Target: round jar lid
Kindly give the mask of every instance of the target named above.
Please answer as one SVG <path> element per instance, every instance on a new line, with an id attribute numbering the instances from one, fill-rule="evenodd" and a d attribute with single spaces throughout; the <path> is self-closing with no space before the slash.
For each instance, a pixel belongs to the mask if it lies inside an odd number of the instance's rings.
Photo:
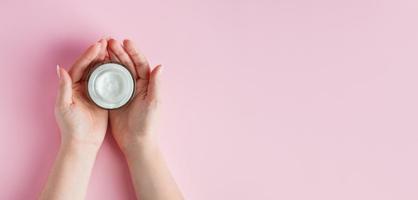
<path id="1" fill-rule="evenodd" d="M 88 93 L 90 98 L 94 103 L 100 107 L 107 109 L 114 109 L 119 108 L 128 103 L 132 97 L 134 93 L 135 88 L 135 84 L 133 76 L 127 68 L 120 64 L 114 63 L 106 63 L 98 66 L 93 69 L 89 76 L 87 86 Z"/>

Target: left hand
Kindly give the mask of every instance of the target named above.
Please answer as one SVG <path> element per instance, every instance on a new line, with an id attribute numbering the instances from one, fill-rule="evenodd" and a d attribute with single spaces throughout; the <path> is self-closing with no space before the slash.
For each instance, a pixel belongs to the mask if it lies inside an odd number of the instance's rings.
<path id="1" fill-rule="evenodd" d="M 58 125 L 61 131 L 62 139 L 62 144 L 79 144 L 92 146 L 96 149 L 98 149 L 102 143 L 105 135 L 108 123 L 108 111 L 94 105 L 87 97 L 85 93 L 85 81 L 83 78 L 84 74 L 91 63 L 103 61 L 107 54 L 107 41 L 104 39 L 101 40 L 89 47 L 83 55 L 74 63 L 69 72 L 57 65 L 57 72 L 59 79 L 59 90 L 55 107 L 55 114 Z"/>

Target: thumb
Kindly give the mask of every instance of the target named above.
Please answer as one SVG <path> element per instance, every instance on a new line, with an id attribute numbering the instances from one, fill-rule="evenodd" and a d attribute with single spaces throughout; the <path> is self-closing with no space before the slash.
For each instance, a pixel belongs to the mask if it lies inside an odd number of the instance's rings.
<path id="1" fill-rule="evenodd" d="M 147 99 L 148 97 L 150 101 L 159 101 L 160 99 L 160 91 L 161 83 L 160 78 L 162 69 L 162 65 L 157 65 L 152 71 L 150 75 L 149 83 L 148 88 L 148 92 Z"/>
<path id="2" fill-rule="evenodd" d="M 57 73 L 59 80 L 59 88 L 57 97 L 56 101 L 56 105 L 60 107 L 65 107 L 69 106 L 72 102 L 72 82 L 71 78 L 66 70 L 57 65 Z"/>

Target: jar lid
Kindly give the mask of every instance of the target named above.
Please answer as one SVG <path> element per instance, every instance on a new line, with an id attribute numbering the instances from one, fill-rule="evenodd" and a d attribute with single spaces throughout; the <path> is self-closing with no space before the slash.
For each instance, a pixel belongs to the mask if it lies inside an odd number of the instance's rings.
<path id="1" fill-rule="evenodd" d="M 133 96 L 135 89 L 135 82 L 133 77 L 130 71 L 124 66 L 120 64 L 116 63 L 103 63 L 105 64 L 100 64 L 96 67 L 91 72 L 88 78 L 87 86 L 88 94 L 90 98 L 96 105 L 105 109 L 114 109 L 119 108 L 123 106 L 128 103 Z"/>

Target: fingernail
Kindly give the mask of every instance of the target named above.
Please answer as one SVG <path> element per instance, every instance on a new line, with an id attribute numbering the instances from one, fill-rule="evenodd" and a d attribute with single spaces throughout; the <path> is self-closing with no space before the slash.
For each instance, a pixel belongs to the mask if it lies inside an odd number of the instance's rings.
<path id="1" fill-rule="evenodd" d="M 59 79 L 60 79 L 60 67 L 58 63 L 56 66 L 56 72 Z"/>
<path id="2" fill-rule="evenodd" d="M 164 70 L 163 71 L 163 66 L 164 65 L 160 64 L 160 70 L 159 68 L 160 72 L 161 74 Z"/>
<path id="3" fill-rule="evenodd" d="M 106 40 L 106 37 L 101 37 L 97 42 L 99 43 L 103 41 L 104 40 Z"/>

